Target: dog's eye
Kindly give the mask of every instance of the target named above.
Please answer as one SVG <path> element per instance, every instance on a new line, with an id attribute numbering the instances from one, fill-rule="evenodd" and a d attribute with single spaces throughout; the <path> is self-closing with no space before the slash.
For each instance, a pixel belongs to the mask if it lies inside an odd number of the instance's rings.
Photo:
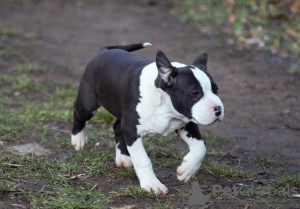
<path id="1" fill-rule="evenodd" d="M 193 99 L 197 99 L 196 100 L 200 98 L 202 96 L 202 92 L 198 90 L 195 90 L 190 93 L 191 97 L 193 97 Z"/>

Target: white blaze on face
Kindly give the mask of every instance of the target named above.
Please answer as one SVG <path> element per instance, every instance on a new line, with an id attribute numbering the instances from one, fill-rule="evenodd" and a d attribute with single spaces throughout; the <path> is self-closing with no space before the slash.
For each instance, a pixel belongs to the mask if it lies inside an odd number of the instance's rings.
<path id="1" fill-rule="evenodd" d="M 204 96 L 197 102 L 193 105 L 191 112 L 192 112 L 193 122 L 203 125 L 208 125 L 216 121 L 217 119 L 222 120 L 224 116 L 224 107 L 221 100 L 220 99 L 217 95 L 212 92 L 210 79 L 209 78 L 203 71 L 195 67 L 191 69 L 195 77 L 199 82 L 202 88 Z M 217 106 L 220 106 L 222 112 L 220 116 L 218 117 L 216 116 L 214 111 L 213 108 Z"/>

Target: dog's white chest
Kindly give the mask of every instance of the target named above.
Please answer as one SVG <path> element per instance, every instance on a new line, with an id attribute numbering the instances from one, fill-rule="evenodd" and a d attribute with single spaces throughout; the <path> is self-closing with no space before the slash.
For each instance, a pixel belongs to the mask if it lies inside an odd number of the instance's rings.
<path id="1" fill-rule="evenodd" d="M 173 131 L 182 127 L 187 123 L 182 120 L 176 118 L 172 118 L 170 114 L 164 112 L 158 111 L 154 111 L 151 115 L 151 110 L 147 113 L 141 114 L 139 121 L 140 124 L 137 127 L 137 132 L 143 136 L 152 136 L 158 134 L 164 135 L 164 136 Z"/>
<path id="2" fill-rule="evenodd" d="M 154 82 L 157 76 L 157 71 L 155 63 L 152 63 L 144 68 L 142 73 L 140 77 L 140 102 L 137 106 L 136 109 L 139 116 L 139 125 L 137 125 L 137 131 L 139 135 L 146 136 L 152 136 L 157 134 L 166 135 L 170 132 L 183 127 L 190 120 L 176 111 L 173 106 L 169 95 L 160 89 L 155 88 Z"/>

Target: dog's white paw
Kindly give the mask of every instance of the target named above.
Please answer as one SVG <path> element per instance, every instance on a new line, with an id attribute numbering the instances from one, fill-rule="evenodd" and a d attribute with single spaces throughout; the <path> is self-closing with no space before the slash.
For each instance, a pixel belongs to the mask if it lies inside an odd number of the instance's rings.
<path id="1" fill-rule="evenodd" d="M 121 154 L 121 153 L 118 148 L 116 154 L 116 160 L 115 158 L 116 164 L 117 167 L 121 167 L 128 168 L 133 167 L 130 156 L 125 155 Z"/>
<path id="2" fill-rule="evenodd" d="M 158 195 L 162 194 L 163 195 L 169 194 L 168 193 L 168 188 L 163 184 L 155 177 L 156 178 L 145 178 L 141 181 L 140 182 L 141 187 L 149 192 L 153 192 Z"/>
<path id="3" fill-rule="evenodd" d="M 71 138 L 71 142 L 74 147 L 77 151 L 82 150 L 83 150 L 84 145 L 86 144 L 88 140 L 88 136 L 86 128 L 83 129 L 83 130 L 75 135 L 72 134 Z"/>
<path id="4" fill-rule="evenodd" d="M 117 147 L 119 147 L 119 143 L 117 143 L 116 146 L 116 156 L 115 160 L 117 168 L 118 167 L 123 167 L 128 168 L 133 167 L 132 162 L 130 156 L 122 154 L 120 149 Z"/>
<path id="5" fill-rule="evenodd" d="M 202 159 L 200 160 L 195 159 L 193 155 L 189 153 L 184 157 L 182 164 L 177 168 L 177 178 L 179 181 L 183 181 L 185 183 L 196 174 L 196 173 L 200 167 L 202 162 Z"/>

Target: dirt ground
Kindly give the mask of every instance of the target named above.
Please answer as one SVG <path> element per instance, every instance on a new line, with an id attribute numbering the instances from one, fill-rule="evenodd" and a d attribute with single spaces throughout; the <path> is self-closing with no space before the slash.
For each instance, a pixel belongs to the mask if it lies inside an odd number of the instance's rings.
<path id="1" fill-rule="evenodd" d="M 300 161 L 300 76 L 288 74 L 289 61 L 271 54 L 254 50 L 240 51 L 226 45 L 217 37 L 209 37 L 200 33 L 197 29 L 178 21 L 176 17 L 171 15 L 169 7 L 156 1 L 76 1 L 42 1 L 38 0 L 18 1 L 6 1 L 0 0 L 0 27 L 10 29 L 19 33 L 37 32 L 42 37 L 33 41 L 26 47 L 28 59 L 49 65 L 49 71 L 44 82 L 68 80 L 72 82 L 76 88 L 86 65 L 101 46 L 145 42 L 149 42 L 153 45 L 135 53 L 149 59 L 154 59 L 157 50 L 161 49 L 171 60 L 189 64 L 202 52 L 208 52 L 208 69 L 219 87 L 219 95 L 225 106 L 225 118 L 223 122 L 206 127 L 200 127 L 200 130 L 217 136 L 231 138 L 221 142 L 221 149 L 225 152 L 242 159 L 246 168 L 252 170 L 259 170 L 256 160 L 264 156 L 270 156 L 275 161 L 273 167 L 283 167 L 286 172 L 299 175 Z M 212 199 L 206 208 L 246 208 L 244 204 L 234 199 Z M 151 199 L 140 200 L 119 198 L 112 206 L 135 205 L 139 209 L 150 203 Z M 178 201 L 177 208 L 188 208 L 187 199 L 179 199 L 171 196 L 166 198 L 170 202 Z M 290 199 L 291 208 L 300 208 L 298 199 Z M 98 181 L 100 177 L 95 176 L 87 181 Z M 162 170 L 160 175 L 165 173 L 169 175 L 169 170 Z M 174 180 L 172 184 L 184 185 Z M 124 185 L 126 182 L 119 181 L 118 184 Z M 268 206 L 256 206 L 261 209 Z M 71 124 L 66 129 L 71 130 Z M 74 152 L 70 147 L 69 152 Z M 37 99 L 33 94 L 32 98 Z"/>

